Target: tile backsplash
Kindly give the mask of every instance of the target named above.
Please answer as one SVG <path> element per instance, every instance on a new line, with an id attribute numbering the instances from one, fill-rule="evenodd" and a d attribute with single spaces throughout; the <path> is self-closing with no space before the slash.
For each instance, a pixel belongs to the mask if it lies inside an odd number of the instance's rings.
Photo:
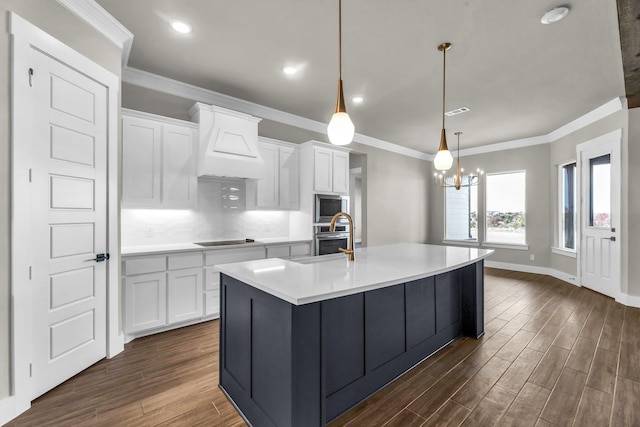
<path id="1" fill-rule="evenodd" d="M 244 181 L 206 180 L 198 180 L 198 208 L 194 210 L 144 209 L 121 209 L 121 246 L 133 246 L 193 242 L 215 240 L 231 240 L 249 238 L 257 239 L 264 238 L 287 238 L 289 234 L 289 211 L 247 211 L 245 207 L 246 193 Z"/>

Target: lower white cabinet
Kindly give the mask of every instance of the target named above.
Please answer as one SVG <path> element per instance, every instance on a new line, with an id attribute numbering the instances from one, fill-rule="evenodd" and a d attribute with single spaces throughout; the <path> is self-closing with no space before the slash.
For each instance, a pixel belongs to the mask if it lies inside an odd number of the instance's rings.
<path id="1" fill-rule="evenodd" d="M 211 266 L 211 267 L 204 267 L 205 281 L 205 316 L 219 316 L 220 312 L 219 304 L 220 282 L 219 273 L 216 268 Z"/>
<path id="2" fill-rule="evenodd" d="M 168 276 L 167 289 L 168 323 L 176 323 L 199 318 L 203 315 L 203 268 L 191 268 L 187 269 L 168 271 L 167 276 Z"/>
<path id="3" fill-rule="evenodd" d="M 128 333 L 132 333 L 164 326 L 167 322 L 167 308 L 166 304 L 167 298 L 167 281 L 165 272 L 157 273 L 143 274 L 125 277 L 124 282 L 124 295 L 125 299 L 124 310 L 124 330 Z"/>

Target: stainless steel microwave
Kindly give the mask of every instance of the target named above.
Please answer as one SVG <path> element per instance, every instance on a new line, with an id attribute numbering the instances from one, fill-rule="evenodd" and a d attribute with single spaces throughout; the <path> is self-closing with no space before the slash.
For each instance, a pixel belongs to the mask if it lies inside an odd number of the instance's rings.
<path id="1" fill-rule="evenodd" d="M 341 212 L 349 213 L 349 196 L 343 196 L 335 195 L 315 194 L 315 214 L 314 223 L 329 223 L 335 214 Z M 337 222 L 347 222 L 346 218 L 340 217 Z"/>

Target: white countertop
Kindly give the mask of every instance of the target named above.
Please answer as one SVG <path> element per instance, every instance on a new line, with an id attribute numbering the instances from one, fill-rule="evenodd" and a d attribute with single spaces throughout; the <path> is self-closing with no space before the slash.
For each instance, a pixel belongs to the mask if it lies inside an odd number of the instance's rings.
<path id="1" fill-rule="evenodd" d="M 356 261 L 348 261 L 344 254 L 336 254 L 305 258 L 297 262 L 277 258 L 217 265 L 216 268 L 223 273 L 256 288 L 296 305 L 300 305 L 353 294 L 407 282 L 453 270 L 476 262 L 492 254 L 494 250 L 411 243 L 397 244 L 362 248 L 355 251 Z"/>
<path id="2" fill-rule="evenodd" d="M 310 240 L 292 240 L 285 238 L 263 238 L 251 243 L 245 243 L 234 245 L 208 246 L 201 246 L 194 243 L 176 243 L 151 245 L 123 246 L 121 249 L 121 256 L 136 255 L 142 255 L 174 252 L 193 251 L 198 250 L 202 251 L 231 249 L 270 245 L 275 244 L 293 244 L 297 243 L 310 242 Z"/>

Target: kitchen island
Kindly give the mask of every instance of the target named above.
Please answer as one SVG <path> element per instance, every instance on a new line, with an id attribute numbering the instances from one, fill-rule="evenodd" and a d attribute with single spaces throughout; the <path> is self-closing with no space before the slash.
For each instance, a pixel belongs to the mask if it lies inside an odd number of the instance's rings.
<path id="1" fill-rule="evenodd" d="M 481 249 L 408 243 L 364 248 L 356 251 L 356 261 L 349 262 L 343 254 L 301 259 L 296 262 L 282 259 L 270 259 L 218 265 L 221 276 L 220 369 L 220 386 L 248 421 L 254 426 L 323 426 L 456 338 L 462 336 L 481 337 L 484 332 L 483 305 L 483 260 L 494 251 Z"/>

